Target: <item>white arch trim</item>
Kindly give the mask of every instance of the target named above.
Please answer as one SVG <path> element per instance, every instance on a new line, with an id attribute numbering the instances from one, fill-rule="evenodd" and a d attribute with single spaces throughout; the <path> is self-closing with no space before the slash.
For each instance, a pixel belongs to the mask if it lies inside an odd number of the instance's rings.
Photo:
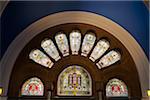
<path id="1" fill-rule="evenodd" d="M 2 74 L 0 85 L 4 88 L 4 96 L 6 96 L 8 91 L 9 80 L 10 78 L 11 72 L 15 63 L 16 59 L 21 51 L 30 40 L 35 36 L 48 28 L 58 25 L 68 23 L 83 23 L 93 25 L 97 27 L 101 28 L 107 31 L 116 38 L 121 41 L 121 42 L 127 49 L 131 55 L 136 65 L 140 80 L 141 87 L 142 91 L 142 96 L 145 97 L 147 96 L 146 91 L 149 87 L 149 62 L 144 52 L 140 46 L 135 39 L 131 36 L 129 32 L 128 32 L 119 25 L 109 19 L 104 17 L 100 15 L 89 12 L 79 11 L 68 11 L 64 12 L 61 12 L 50 15 L 43 18 L 35 22 L 29 26 L 18 35 L 10 45 L 7 50 L 2 59 L 0 64 L 2 65 L 0 67 Z"/>

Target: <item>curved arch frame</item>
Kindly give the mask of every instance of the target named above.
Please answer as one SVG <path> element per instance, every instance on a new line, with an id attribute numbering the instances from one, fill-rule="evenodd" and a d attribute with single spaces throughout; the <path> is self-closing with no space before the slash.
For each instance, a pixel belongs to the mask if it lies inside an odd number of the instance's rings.
<path id="1" fill-rule="evenodd" d="M 136 66 L 139 76 L 141 86 L 142 94 L 143 97 L 147 97 L 146 91 L 149 87 L 149 62 L 144 52 L 140 46 L 135 39 L 131 36 L 129 32 L 128 32 L 119 25 L 109 19 L 104 17 L 100 15 L 89 12 L 79 11 L 67 11 L 65 12 L 61 12 L 50 15 L 38 20 L 29 26 L 18 35 L 10 45 L 4 55 L 1 61 L 1 66 L 0 68 L 2 72 L 1 75 L 4 75 L 2 76 L 0 85 L 4 88 L 4 94 L 2 95 L 6 96 L 8 91 L 9 80 L 11 75 L 11 72 L 13 68 L 13 66 L 19 54 L 26 44 L 34 37 L 38 34 L 40 34 L 40 33 L 48 28 L 58 25 L 68 23 L 83 23 L 92 25 L 103 29 L 106 30 L 112 35 L 116 38 L 121 41 L 121 42 L 127 49 L 131 55 L 136 65 Z"/>

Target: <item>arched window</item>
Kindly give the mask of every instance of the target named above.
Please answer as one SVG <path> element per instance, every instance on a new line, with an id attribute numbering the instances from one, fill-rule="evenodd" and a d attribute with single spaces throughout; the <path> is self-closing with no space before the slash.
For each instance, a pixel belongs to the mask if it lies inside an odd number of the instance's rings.
<path id="1" fill-rule="evenodd" d="M 70 66 L 64 70 L 62 72 L 59 76 L 57 86 L 57 94 L 61 96 L 91 96 L 92 94 L 92 82 L 91 78 L 89 74 L 85 69 L 81 67 L 76 65 L 71 65 L 73 66 Z"/>
<path id="2" fill-rule="evenodd" d="M 84 37 L 81 49 L 81 53 L 82 51 L 81 55 L 86 57 L 89 53 L 94 45 L 96 38 L 95 34 L 91 32 L 88 32 Z"/>
<path id="3" fill-rule="evenodd" d="M 46 67 L 52 68 L 51 67 L 53 66 L 53 62 L 51 61 L 49 57 L 48 57 L 41 51 L 37 49 L 33 50 L 32 50 L 29 55 L 30 60 L 31 59 L 37 63 Z"/>
<path id="4" fill-rule="evenodd" d="M 97 44 L 94 48 L 94 49 L 91 54 L 89 58 L 94 62 L 95 62 L 95 60 L 99 59 L 108 49 L 110 46 L 109 42 L 107 40 L 103 39 L 101 40 L 99 40 Z"/>
<path id="5" fill-rule="evenodd" d="M 21 95 L 26 96 L 43 96 L 44 92 L 44 87 L 42 81 L 38 78 L 34 77 L 29 79 L 23 84 L 23 85 L 21 89 Z"/>
<path id="6" fill-rule="evenodd" d="M 121 55 L 118 51 L 112 50 L 111 51 L 102 57 L 96 65 L 97 65 L 99 69 L 110 66 L 111 65 L 115 63 L 121 59 Z"/>
<path id="7" fill-rule="evenodd" d="M 81 38 L 81 32 L 80 34 L 79 30 L 73 30 L 70 34 L 70 46 L 72 53 L 72 54 L 76 55 L 74 54 L 78 54 L 79 48 L 80 50 Z"/>
<path id="8" fill-rule="evenodd" d="M 43 48 L 46 53 L 54 59 L 56 60 L 54 61 L 58 61 L 60 58 L 59 54 L 56 47 L 55 46 L 52 40 L 50 39 L 44 39 L 41 43 L 41 47 Z"/>
<path id="9" fill-rule="evenodd" d="M 67 38 L 66 34 L 62 33 L 64 32 L 59 32 L 55 37 L 55 38 L 57 45 L 63 56 L 68 56 L 69 54 L 69 47 Z"/>
<path id="10" fill-rule="evenodd" d="M 106 88 L 106 96 L 109 97 L 127 97 L 128 95 L 128 90 L 126 84 L 122 81 L 118 79 L 114 78 L 115 79 L 112 79 L 107 83 Z"/>
<path id="11" fill-rule="evenodd" d="M 106 52 L 110 47 L 110 42 L 105 39 L 104 38 L 98 41 L 98 43 L 96 40 L 96 34 L 91 31 L 87 31 L 84 37 L 83 38 L 83 42 L 82 40 L 81 31 L 79 30 L 72 30 L 70 34 L 69 33 L 69 38 L 66 36 L 68 35 L 63 32 L 58 32 L 58 33 L 55 37 L 56 44 L 53 43 L 55 42 L 48 38 L 44 39 L 41 43 L 41 45 L 42 49 L 46 52 L 43 52 L 38 49 L 32 50 L 29 55 L 29 58 L 33 60 L 35 62 L 43 66 L 50 68 L 52 68 L 52 67 L 58 60 L 66 56 L 73 55 L 81 55 L 87 57 L 88 57 L 88 54 L 90 54 L 89 59 L 91 59 L 97 66 L 100 69 L 107 67 L 121 60 L 121 55 L 119 51 L 116 51 L 116 49 L 113 49 L 107 53 Z M 49 56 L 52 58 L 56 61 L 54 61 L 52 62 Z M 60 51 L 63 56 L 63 57 L 59 54 Z M 71 55 L 69 51 L 69 49 L 71 51 Z M 96 59 L 97 60 L 100 59 L 97 63 Z M 95 47 L 94 45 L 97 42 Z M 58 50 L 57 48 L 58 46 Z M 50 55 L 48 56 L 46 55 Z M 95 49 L 92 49 L 93 48 Z"/>

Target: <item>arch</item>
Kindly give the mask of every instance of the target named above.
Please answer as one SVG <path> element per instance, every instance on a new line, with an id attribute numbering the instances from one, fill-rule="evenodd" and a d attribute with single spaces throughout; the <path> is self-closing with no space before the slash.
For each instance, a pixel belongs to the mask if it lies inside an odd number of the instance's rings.
<path id="1" fill-rule="evenodd" d="M 44 94 L 44 86 L 42 82 L 39 78 L 35 77 L 34 77 L 27 79 L 23 84 L 21 90 L 21 95 L 24 96 L 43 96 Z"/>
<path id="2" fill-rule="evenodd" d="M 110 79 L 107 84 L 105 88 L 107 98 L 108 97 L 128 97 L 128 90 L 127 86 L 122 80 L 115 78 L 111 79 Z"/>
<path id="3" fill-rule="evenodd" d="M 92 94 L 92 80 L 90 75 L 87 70 L 86 70 L 82 67 L 77 65 L 74 65 L 70 66 L 66 68 L 62 71 L 58 77 L 57 84 L 57 95 L 62 96 L 91 96 Z"/>
<path id="4" fill-rule="evenodd" d="M 80 11 L 68 11 L 64 12 L 61 12 L 47 16 L 35 22 L 29 26 L 18 35 L 11 44 L 8 48 L 3 57 L 1 61 L 1 66 L 2 74 L 3 76 L 1 80 L 2 80 L 0 84 L 4 87 L 4 95 L 7 95 L 8 88 L 9 82 L 10 77 L 13 66 L 19 54 L 24 47 L 32 38 L 46 29 L 57 25 L 68 23 L 83 23 L 92 25 L 103 29 L 106 30 L 112 35 L 120 41 L 127 49 L 131 55 L 136 65 L 136 66 L 139 76 L 141 86 L 142 94 L 143 97 L 147 97 L 146 91 L 149 87 L 149 71 L 150 69 L 148 68 L 149 64 L 148 60 L 144 52 L 140 46 L 135 39 L 131 36 L 129 32 L 128 32 L 123 28 L 119 25 L 107 18 L 103 17 L 103 16 L 88 12 Z"/>

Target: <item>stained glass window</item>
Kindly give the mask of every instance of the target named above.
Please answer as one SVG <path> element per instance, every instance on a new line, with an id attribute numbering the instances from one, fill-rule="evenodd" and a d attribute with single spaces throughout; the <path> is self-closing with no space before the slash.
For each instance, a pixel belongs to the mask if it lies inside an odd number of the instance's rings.
<path id="1" fill-rule="evenodd" d="M 29 58 L 36 62 L 37 63 L 43 65 L 43 66 L 51 68 L 53 66 L 53 62 L 48 58 L 50 57 L 48 57 L 41 51 L 37 49 L 36 50 L 32 50 L 29 55 Z"/>
<path id="2" fill-rule="evenodd" d="M 45 39 L 41 42 L 41 46 L 45 52 L 41 52 L 41 51 L 37 49 L 30 52 L 29 56 L 30 58 L 31 59 L 37 63 L 43 65 L 43 66 L 51 68 L 53 65 L 54 64 L 49 57 L 53 58 L 56 62 L 57 61 L 62 58 L 61 57 L 59 53 L 59 50 L 63 56 L 68 56 L 69 54 L 69 42 L 70 44 L 71 53 L 74 55 L 78 55 L 79 53 L 80 47 L 81 45 L 81 55 L 87 57 L 91 52 L 89 59 L 96 63 L 99 69 L 110 66 L 111 65 L 115 63 L 121 59 L 121 55 L 118 51 L 114 50 L 113 50 L 108 53 L 104 55 L 105 52 L 109 49 L 110 45 L 110 43 L 105 39 L 103 39 L 99 40 L 93 50 L 92 49 L 95 43 L 96 39 L 95 33 L 91 32 L 93 31 L 88 31 L 85 35 L 82 42 L 81 37 L 81 32 L 78 30 L 72 30 L 72 31 L 69 36 L 69 40 L 67 37 L 65 33 L 61 31 L 55 36 L 56 46 L 54 43 L 51 39 Z M 49 55 L 47 57 L 44 53 L 46 53 Z M 100 59 L 98 62 L 96 61 L 99 59 Z M 58 49 L 56 47 L 57 45 Z"/>
<path id="3" fill-rule="evenodd" d="M 55 39 L 59 49 L 63 55 L 64 56 L 70 55 L 69 54 L 69 47 L 67 38 L 65 34 L 61 32 L 59 34 L 55 36 Z"/>
<path id="4" fill-rule="evenodd" d="M 30 96 L 43 96 L 44 92 L 44 88 L 43 84 L 39 78 L 34 77 L 32 78 L 31 78 L 24 83 L 21 90 L 21 95 Z"/>
<path id="5" fill-rule="evenodd" d="M 61 96 L 88 96 L 92 95 L 92 81 L 90 76 L 88 72 L 82 67 L 75 65 L 73 65 L 66 68 L 66 69 L 62 71 L 62 72 L 59 76 L 57 86 L 57 94 Z"/>
<path id="6" fill-rule="evenodd" d="M 114 78 L 115 79 L 112 79 L 107 83 L 106 88 L 106 96 L 109 97 L 120 97 L 124 96 L 127 97 L 128 95 L 128 90 L 126 84 L 122 81 L 118 79 Z"/>
<path id="7" fill-rule="evenodd" d="M 110 46 L 108 41 L 104 39 L 101 40 L 99 40 L 99 41 L 92 52 L 89 58 L 94 62 L 96 61 L 94 60 L 96 60 L 102 56 L 106 51 L 106 49 L 107 51 Z"/>
<path id="8" fill-rule="evenodd" d="M 55 61 L 59 60 L 60 58 L 59 54 L 52 40 L 50 39 L 46 39 L 42 41 L 41 46 L 46 52 L 46 53 L 54 59 L 55 59 Z"/>
<path id="9" fill-rule="evenodd" d="M 91 33 L 87 33 L 84 38 L 83 41 L 81 51 L 82 53 L 80 54 L 86 57 L 88 55 L 92 48 L 95 42 L 96 38 L 94 34 L 95 33 L 89 32 Z"/>
<path id="10" fill-rule="evenodd" d="M 72 52 L 72 54 L 78 54 L 79 48 L 80 50 L 81 38 L 81 32 L 80 34 L 79 30 L 73 30 L 70 34 L 70 45 Z"/>
<path id="11" fill-rule="evenodd" d="M 97 65 L 99 69 L 109 66 L 113 64 L 121 59 L 121 54 L 117 51 L 113 50 L 111 51 L 102 57 L 98 63 L 95 64 Z"/>

